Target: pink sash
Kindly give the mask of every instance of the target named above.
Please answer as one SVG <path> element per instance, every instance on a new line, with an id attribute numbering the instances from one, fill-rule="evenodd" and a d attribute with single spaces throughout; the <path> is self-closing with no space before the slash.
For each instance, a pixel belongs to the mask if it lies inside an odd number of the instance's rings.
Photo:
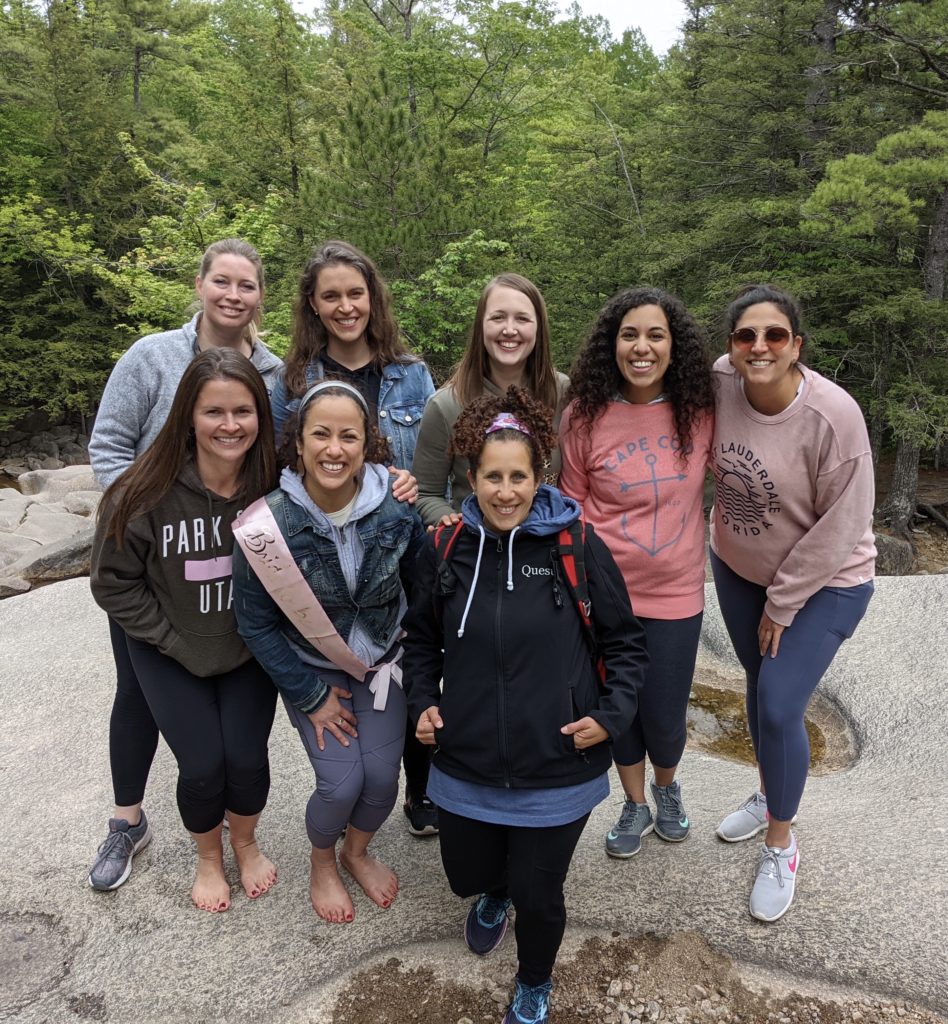
<path id="1" fill-rule="evenodd" d="M 303 577 L 279 529 L 265 498 L 260 498 L 234 520 L 232 530 L 252 569 L 274 601 L 308 642 L 328 660 L 349 675 L 363 682 L 369 673 L 375 673 L 368 687 L 374 696 L 373 706 L 375 710 L 385 710 L 390 682 L 402 687 L 402 671 L 399 663 L 403 649 L 398 647 L 392 661 L 368 667 L 357 657 L 338 633 L 313 592 Z"/>

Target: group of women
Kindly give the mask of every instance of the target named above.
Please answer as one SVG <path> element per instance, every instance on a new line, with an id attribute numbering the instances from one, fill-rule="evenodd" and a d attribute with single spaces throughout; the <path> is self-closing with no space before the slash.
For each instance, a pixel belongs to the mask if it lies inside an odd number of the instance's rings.
<path id="1" fill-rule="evenodd" d="M 472 900 L 464 926 L 465 943 L 480 956 L 498 947 L 514 909 L 519 971 L 505 1024 L 548 1021 L 552 970 L 565 926 L 564 880 L 591 811 L 609 795 L 608 770 L 614 757 L 624 793 L 620 814 L 604 838 L 608 856 L 631 859 L 649 833 L 680 843 L 691 829 L 677 773 L 685 745 L 687 707 L 703 614 L 705 480 L 715 476 L 710 558 L 723 618 L 747 678 L 747 709 L 761 786 L 716 829 L 728 843 L 766 832 L 749 903 L 754 918 L 775 921 L 791 906 L 800 857 L 793 829 L 809 765 L 804 709 L 841 643 L 855 630 L 873 590 L 872 466 L 865 426 L 855 401 L 800 361 L 804 338 L 798 307 L 788 293 L 766 284 L 743 289 L 728 309 L 726 353 L 711 366 L 705 332 L 678 299 L 656 288 L 624 289 L 604 306 L 568 378 L 553 369 L 547 311 L 538 288 L 518 274 L 500 274 L 482 292 L 467 349 L 450 380 L 436 393 L 424 363 L 404 349 L 385 286 L 371 260 L 349 244 L 330 241 L 315 252 L 301 276 L 292 346 L 283 367 L 256 336 L 264 285 L 259 257 L 246 243 L 228 239 L 207 250 L 196 283 L 200 309 L 184 329 L 141 339 L 119 360 L 104 394 L 90 449 L 94 471 L 106 488 L 93 553 L 92 592 L 108 616 L 119 682 L 109 730 L 116 810 L 88 878 L 94 889 L 117 889 L 151 834 L 141 803 L 159 729 L 178 761 L 178 808 L 199 854 L 192 901 L 212 913 L 230 906 L 222 837 L 226 825 L 245 893 L 254 899 L 275 884 L 278 870 L 256 845 L 256 826 L 270 787 L 267 742 L 279 693 L 315 772 L 316 785 L 306 809 L 313 908 L 328 923 L 352 922 L 356 911 L 340 866 L 378 907 L 387 908 L 398 894 L 398 878 L 368 847 L 397 800 L 400 762 L 405 761 L 408 828 L 416 835 L 440 834 L 441 859 L 452 891 Z"/>

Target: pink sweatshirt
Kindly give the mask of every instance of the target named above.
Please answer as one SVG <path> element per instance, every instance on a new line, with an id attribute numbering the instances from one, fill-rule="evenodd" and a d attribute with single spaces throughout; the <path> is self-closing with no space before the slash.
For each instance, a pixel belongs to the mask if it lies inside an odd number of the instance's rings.
<path id="1" fill-rule="evenodd" d="M 711 548 L 738 575 L 767 589 L 766 613 L 776 622 L 787 627 L 808 598 L 825 586 L 853 587 L 873 578 L 876 552 L 872 524 L 874 478 L 869 441 L 861 409 L 843 389 L 807 367 L 799 366 L 804 378 L 802 394 L 781 413 L 771 417 L 755 411 L 745 397 L 740 377 L 723 356 L 714 365 L 718 389 L 713 452 L 716 492 L 711 531 Z"/>
<path id="2" fill-rule="evenodd" d="M 572 405 L 564 412 L 560 428 L 561 490 L 581 503 L 586 517 L 607 544 L 622 573 L 636 614 L 647 618 L 678 619 L 698 614 L 704 607 L 704 526 L 702 497 L 713 432 L 713 418 L 709 413 L 695 428 L 686 467 L 675 458 L 679 447 L 671 403 L 635 405 L 616 400 L 610 403 L 594 423 L 590 432 L 571 423 Z"/>

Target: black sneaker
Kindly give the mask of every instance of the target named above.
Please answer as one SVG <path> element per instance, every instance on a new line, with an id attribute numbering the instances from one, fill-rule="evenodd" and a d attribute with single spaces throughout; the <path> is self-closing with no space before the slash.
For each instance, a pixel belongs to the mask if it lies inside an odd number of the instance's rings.
<path id="1" fill-rule="evenodd" d="M 413 798 L 411 794 L 407 793 L 403 809 L 409 823 L 408 827 L 411 834 L 417 836 L 430 836 L 437 835 L 439 831 L 437 807 L 425 795 L 420 799 Z"/>
<path id="2" fill-rule="evenodd" d="M 477 955 L 486 956 L 502 942 L 508 926 L 507 911 L 511 904 L 510 898 L 498 899 L 484 894 L 473 903 L 467 916 L 464 933 L 465 942 L 470 950 Z"/>
<path id="3" fill-rule="evenodd" d="M 130 826 L 126 819 L 109 819 L 109 833 L 98 849 L 97 855 L 89 874 L 89 883 L 95 890 L 108 891 L 116 889 L 124 883 L 130 874 L 134 855 L 147 845 L 151 838 L 151 832 L 143 809 L 137 826 Z"/>

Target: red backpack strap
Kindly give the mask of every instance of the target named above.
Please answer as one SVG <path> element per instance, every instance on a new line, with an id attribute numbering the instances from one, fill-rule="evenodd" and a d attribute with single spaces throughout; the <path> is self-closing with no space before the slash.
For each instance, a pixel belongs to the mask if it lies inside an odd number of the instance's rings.
<path id="1" fill-rule="evenodd" d="M 584 632 L 600 681 L 605 680 L 605 667 L 598 650 L 593 620 L 593 611 L 589 591 L 585 560 L 585 519 L 581 516 L 560 532 L 558 539 L 559 562 L 563 569 L 573 604 L 576 608 L 582 622 Z"/>
<path id="2" fill-rule="evenodd" d="M 463 526 L 463 520 L 452 524 L 439 525 L 434 532 L 434 544 L 436 556 L 436 571 L 437 585 L 434 592 L 434 598 L 455 592 L 456 580 L 449 563 L 454 544 Z"/>
<path id="3" fill-rule="evenodd" d="M 567 579 L 571 594 L 586 628 L 592 630 L 592 612 L 585 563 L 585 549 L 584 545 L 585 525 L 584 520 L 582 516 L 560 531 L 558 546 L 560 561 Z"/>

